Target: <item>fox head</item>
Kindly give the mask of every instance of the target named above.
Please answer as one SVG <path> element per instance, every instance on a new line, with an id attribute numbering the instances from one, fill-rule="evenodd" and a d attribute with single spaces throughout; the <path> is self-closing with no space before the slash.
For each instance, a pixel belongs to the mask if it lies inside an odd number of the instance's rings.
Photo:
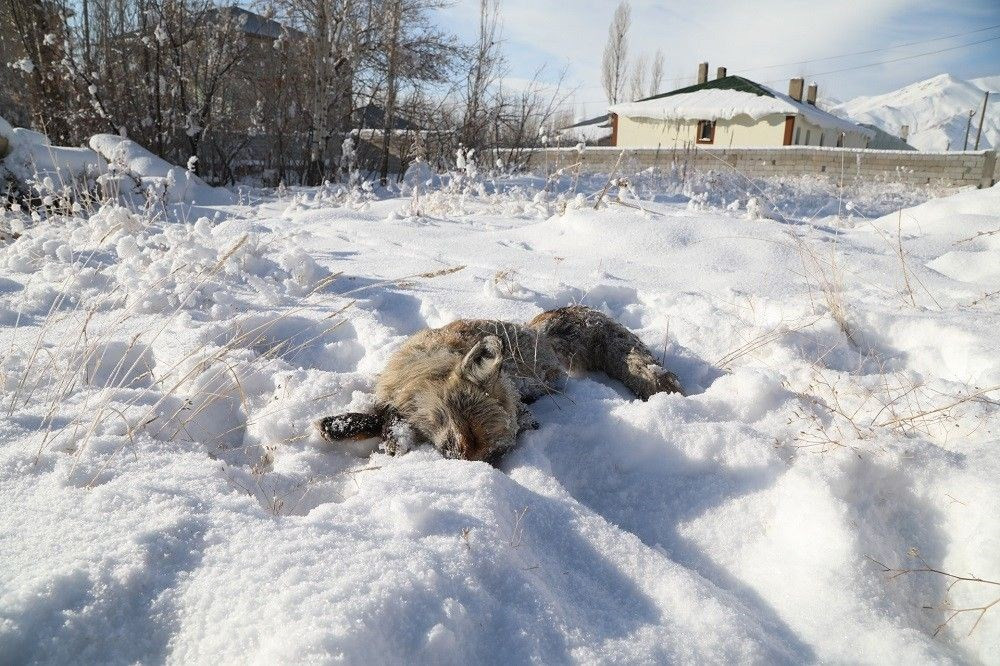
<path id="1" fill-rule="evenodd" d="M 363 419 L 358 414 L 324 418 L 318 425 L 325 438 L 338 440 L 381 434 L 390 451 L 398 448 L 394 440 L 408 428 L 419 442 L 430 443 L 447 457 L 484 461 L 514 445 L 517 434 L 518 391 L 503 371 L 503 345 L 497 336 L 489 335 L 482 338 L 461 359 L 451 355 L 434 359 L 433 368 L 416 365 L 398 369 L 410 375 L 406 378 L 411 388 L 402 404 L 380 404 L 373 418 Z M 350 430 L 353 422 L 363 431 Z M 372 432 L 377 426 L 380 432 Z"/>
<path id="2" fill-rule="evenodd" d="M 427 389 L 415 395 L 405 418 L 414 429 L 446 456 L 474 460 L 482 460 L 513 445 L 517 434 L 517 406 L 519 399 L 517 392 L 509 378 L 503 374 L 503 348 L 499 337 L 491 335 L 483 338 L 457 363 L 452 367 L 443 381 L 429 383 Z"/>

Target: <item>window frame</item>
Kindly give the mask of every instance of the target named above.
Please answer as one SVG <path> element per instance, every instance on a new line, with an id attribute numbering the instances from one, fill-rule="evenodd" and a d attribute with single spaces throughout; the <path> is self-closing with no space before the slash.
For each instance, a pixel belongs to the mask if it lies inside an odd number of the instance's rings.
<path id="1" fill-rule="evenodd" d="M 716 121 L 704 120 L 699 120 L 696 131 L 696 144 L 713 144 L 714 142 L 716 125 Z M 708 139 L 702 139 L 702 128 L 707 124 L 710 129 L 710 134 Z"/>

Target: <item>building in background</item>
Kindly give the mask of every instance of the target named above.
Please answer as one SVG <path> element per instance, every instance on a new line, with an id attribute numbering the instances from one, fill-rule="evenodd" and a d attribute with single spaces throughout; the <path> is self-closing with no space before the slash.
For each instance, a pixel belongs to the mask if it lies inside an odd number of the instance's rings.
<path id="1" fill-rule="evenodd" d="M 571 125 L 558 129 L 560 137 L 564 142 L 571 141 L 583 142 L 589 145 L 605 146 L 612 145 L 613 127 L 609 113 L 592 118 L 580 120 Z"/>
<path id="2" fill-rule="evenodd" d="M 816 107 L 817 85 L 810 84 L 803 100 L 804 82 L 801 78 L 791 79 L 788 95 L 740 76 L 726 75 L 726 69 L 720 66 L 715 80 L 707 81 L 708 63 L 699 65 L 699 83 L 637 101 L 617 104 L 609 108 L 612 130 L 611 145 L 630 148 L 676 148 L 690 146 L 733 148 L 789 146 L 819 146 L 865 148 L 876 135 L 872 131 Z"/>
<path id="3" fill-rule="evenodd" d="M 888 132 L 873 124 L 863 123 L 859 123 L 860 126 L 868 129 L 874 132 L 874 136 L 869 143 L 869 148 L 881 150 L 900 150 L 913 151 L 917 150 L 914 146 L 910 145 L 906 140 L 905 136 L 896 136 Z"/>

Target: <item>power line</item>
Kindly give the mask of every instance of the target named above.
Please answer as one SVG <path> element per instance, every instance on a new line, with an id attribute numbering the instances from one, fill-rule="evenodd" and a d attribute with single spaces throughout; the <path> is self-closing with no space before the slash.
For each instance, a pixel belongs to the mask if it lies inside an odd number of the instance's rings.
<path id="1" fill-rule="evenodd" d="M 969 35 L 998 28 L 1000 28 L 1000 24 L 966 32 L 953 34 L 886 47 L 818 58 L 813 58 L 795 62 L 745 68 L 737 71 L 745 72 L 811 63 L 869 54 L 938 41 Z"/>
<path id="2" fill-rule="evenodd" d="M 1000 28 L 1000 24 L 990 26 L 962 33 L 958 33 L 881 48 L 785 63 L 738 69 L 732 73 L 741 73 L 820 62 L 854 56 L 880 52 L 969 35 Z M 999 35 L 990 38 L 933 51 L 909 55 L 877 62 L 807 75 L 809 77 L 815 77 L 872 67 L 935 54 L 972 46 L 1000 39 Z M 692 76 L 683 76 L 665 80 L 670 83 L 692 80 Z M 575 102 L 579 104 L 590 104 L 607 102 L 603 99 Z M 765 83 L 772 83 L 780 82 L 785 79 L 774 79 Z"/>
<path id="3" fill-rule="evenodd" d="M 990 38 L 974 42 L 917 54 L 913 54 L 891 59 L 824 72 L 809 74 L 809 78 L 850 71 L 872 67 L 940 53 L 951 51 L 993 41 L 1000 39 L 1000 35 Z M 780 82 L 784 79 L 770 80 L 766 83 Z"/>

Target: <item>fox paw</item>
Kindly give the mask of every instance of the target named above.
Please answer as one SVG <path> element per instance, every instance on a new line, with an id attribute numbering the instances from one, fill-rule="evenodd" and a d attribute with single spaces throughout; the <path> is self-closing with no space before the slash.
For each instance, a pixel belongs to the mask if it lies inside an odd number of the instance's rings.
<path id="1" fill-rule="evenodd" d="M 528 430 L 536 430 L 541 426 L 535 418 L 531 411 L 521 403 L 518 408 L 517 420 L 518 428 L 518 433 L 524 432 Z"/>

